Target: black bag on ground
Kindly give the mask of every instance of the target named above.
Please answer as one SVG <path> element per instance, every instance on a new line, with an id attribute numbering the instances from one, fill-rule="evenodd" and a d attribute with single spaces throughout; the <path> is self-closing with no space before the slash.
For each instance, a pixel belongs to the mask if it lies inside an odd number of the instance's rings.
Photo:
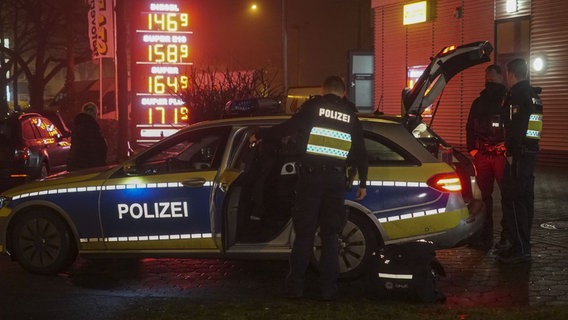
<path id="1" fill-rule="evenodd" d="M 440 276 L 445 276 L 445 272 L 442 266 L 436 258 L 436 254 L 432 243 L 422 241 L 396 245 L 388 245 L 381 248 L 375 252 L 372 260 L 369 274 L 370 278 L 368 282 L 370 294 L 383 298 L 405 299 L 416 300 L 424 302 L 441 302 L 445 301 L 445 296 L 437 290 L 437 282 Z"/>

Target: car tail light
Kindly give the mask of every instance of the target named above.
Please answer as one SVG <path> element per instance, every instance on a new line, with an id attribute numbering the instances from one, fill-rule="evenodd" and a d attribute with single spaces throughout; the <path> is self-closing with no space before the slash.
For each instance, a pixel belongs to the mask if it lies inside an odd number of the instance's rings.
<path id="1" fill-rule="evenodd" d="M 14 153 L 14 159 L 17 160 L 21 160 L 25 161 L 29 159 L 30 155 L 29 153 L 29 149 L 27 147 L 23 147 L 21 148 L 17 148 Z"/>
<path id="2" fill-rule="evenodd" d="M 431 177 L 427 182 L 428 185 L 433 188 L 442 192 L 457 192 L 462 190 L 462 186 L 460 178 L 457 173 L 444 173 L 440 174 L 437 174 Z"/>
<path id="3" fill-rule="evenodd" d="M 446 47 L 442 50 L 441 54 L 442 56 L 450 53 L 456 50 L 456 46 L 455 45 L 451 45 Z"/>

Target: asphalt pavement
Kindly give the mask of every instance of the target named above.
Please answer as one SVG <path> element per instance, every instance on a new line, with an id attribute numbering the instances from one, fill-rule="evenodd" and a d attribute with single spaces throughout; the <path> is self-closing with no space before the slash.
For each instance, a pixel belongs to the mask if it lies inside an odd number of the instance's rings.
<path id="1" fill-rule="evenodd" d="M 287 270 L 287 261 L 230 260 L 214 259 L 93 259 L 79 258 L 68 271 L 52 276 L 40 276 L 27 273 L 5 256 L 0 256 L 0 319 L 119 319 L 134 305 L 151 302 L 155 299 L 185 298 L 191 301 L 206 304 L 210 302 L 237 302 L 244 299 L 261 303 L 278 301 L 283 279 Z M 535 198 L 535 216 L 532 239 L 533 262 L 516 265 L 501 265 L 497 263 L 493 252 L 482 251 L 468 246 L 452 249 L 437 251 L 437 256 L 446 271 L 446 277 L 441 278 L 438 284 L 439 290 L 448 298 L 444 303 L 449 307 L 499 307 L 568 305 L 568 168 L 538 167 L 536 173 Z M 365 279 L 354 281 L 343 281 L 339 283 L 341 296 L 336 303 L 347 303 L 361 299 L 372 299 L 364 289 Z M 308 275 L 307 297 L 316 296 L 316 276 L 313 272 Z M 499 221 L 501 213 L 498 191 L 495 195 L 495 221 Z"/>
<path id="2" fill-rule="evenodd" d="M 494 306 L 517 306 L 568 305 L 568 168 L 552 167 L 538 167 L 535 174 L 535 214 L 532 232 L 532 262 L 518 265 L 501 265 L 495 261 L 495 255 L 493 251 L 486 252 L 467 247 L 438 251 L 437 255 L 449 276 L 440 280 L 440 288 L 448 297 L 448 304 L 467 306 L 489 305 Z M 499 222 L 501 218 L 500 195 L 494 192 L 494 222 Z M 498 239 L 499 226 L 495 232 L 495 238 Z"/>

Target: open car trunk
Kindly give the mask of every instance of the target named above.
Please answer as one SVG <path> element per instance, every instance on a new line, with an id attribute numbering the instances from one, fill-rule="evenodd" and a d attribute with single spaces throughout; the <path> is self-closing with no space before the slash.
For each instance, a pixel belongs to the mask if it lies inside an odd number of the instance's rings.
<path id="1" fill-rule="evenodd" d="M 462 194 L 467 204 L 473 199 L 476 186 L 472 181 L 475 176 L 475 169 L 471 160 L 459 152 L 428 128 L 422 121 L 422 114 L 429 106 L 433 105 L 436 99 L 440 96 L 446 85 L 455 75 L 466 69 L 489 61 L 493 48 L 488 41 L 481 41 L 458 46 L 449 46 L 444 48 L 432 58 L 430 63 L 412 89 L 404 89 L 402 93 L 402 111 L 405 116 L 405 127 L 435 156 L 451 165 L 461 177 L 462 185 Z"/>
<path id="2" fill-rule="evenodd" d="M 406 117 L 419 117 L 425 110 L 429 106 L 438 98 L 448 82 L 457 74 L 464 70 L 476 65 L 490 61 L 490 55 L 493 49 L 490 43 L 486 41 L 482 41 L 458 46 L 448 46 L 443 49 L 431 59 L 430 63 L 414 85 L 412 89 L 404 89 L 402 95 L 402 110 Z"/>

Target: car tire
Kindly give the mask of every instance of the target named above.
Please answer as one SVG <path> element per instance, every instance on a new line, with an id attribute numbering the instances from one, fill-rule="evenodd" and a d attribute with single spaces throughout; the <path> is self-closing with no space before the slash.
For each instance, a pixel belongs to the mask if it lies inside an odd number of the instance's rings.
<path id="1" fill-rule="evenodd" d="M 357 211 L 349 211 L 347 217 L 346 222 L 339 236 L 339 250 L 338 254 L 340 274 L 339 277 L 345 279 L 353 279 L 363 275 L 366 270 L 367 265 L 379 243 L 376 232 L 374 232 L 370 221 Z M 319 258 L 321 254 L 321 239 L 317 230 L 311 264 L 314 268 L 318 269 Z"/>
<path id="2" fill-rule="evenodd" d="M 23 214 L 15 223 L 12 233 L 12 250 L 17 261 L 24 269 L 30 272 L 40 274 L 53 274 L 58 272 L 69 266 L 74 260 L 77 254 L 77 249 L 66 223 L 54 214 L 46 211 L 36 211 Z"/>
<path id="3" fill-rule="evenodd" d="M 41 179 L 45 179 L 49 174 L 47 164 L 44 162 L 42 162 L 42 164 L 40 168 L 39 177 Z"/>

